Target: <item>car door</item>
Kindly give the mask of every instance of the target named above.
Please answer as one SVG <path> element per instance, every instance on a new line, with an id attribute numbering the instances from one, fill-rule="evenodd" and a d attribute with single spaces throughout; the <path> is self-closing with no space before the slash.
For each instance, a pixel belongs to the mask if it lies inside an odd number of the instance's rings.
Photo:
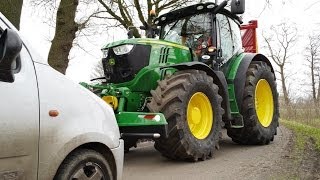
<path id="1" fill-rule="evenodd" d="M 17 69 L 14 73 L 14 81 L 10 82 L 0 81 L 0 179 L 28 179 L 32 180 L 37 178 L 38 155 L 39 121 L 39 106 L 37 82 L 33 63 L 30 55 L 24 45 L 23 46 L 20 55 L 21 63 L 16 63 Z M 0 12 L 0 29 L 1 33 L 7 28 L 9 23 L 4 20 Z M 1 66 L 3 66 L 0 60 L 0 71 L 3 73 Z"/>

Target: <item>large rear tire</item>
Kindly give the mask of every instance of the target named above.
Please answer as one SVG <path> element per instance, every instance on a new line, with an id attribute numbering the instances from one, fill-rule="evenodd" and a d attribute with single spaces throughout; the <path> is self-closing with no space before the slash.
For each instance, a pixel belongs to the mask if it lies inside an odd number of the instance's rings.
<path id="1" fill-rule="evenodd" d="M 218 145 L 219 137 L 219 133 L 221 129 L 222 116 L 223 112 L 221 105 L 222 98 L 218 93 L 218 86 L 213 83 L 213 79 L 204 72 L 196 70 L 188 70 L 184 71 L 180 71 L 170 77 L 158 82 L 158 86 L 156 90 L 150 91 L 153 97 L 147 108 L 152 112 L 162 112 L 166 118 L 168 125 L 169 138 L 161 138 L 155 141 L 155 148 L 164 156 L 171 159 L 193 161 L 204 160 L 212 157 L 216 145 Z"/>
<path id="2" fill-rule="evenodd" d="M 244 128 L 238 129 L 228 128 L 227 132 L 234 142 L 241 144 L 253 144 L 251 145 L 260 144 L 269 144 L 274 138 L 275 133 L 276 135 L 278 124 L 279 114 L 278 93 L 277 93 L 275 76 L 272 72 L 270 67 L 264 62 L 252 62 L 249 67 L 247 71 L 246 83 L 245 85 L 241 114 L 243 115 L 244 123 Z"/>

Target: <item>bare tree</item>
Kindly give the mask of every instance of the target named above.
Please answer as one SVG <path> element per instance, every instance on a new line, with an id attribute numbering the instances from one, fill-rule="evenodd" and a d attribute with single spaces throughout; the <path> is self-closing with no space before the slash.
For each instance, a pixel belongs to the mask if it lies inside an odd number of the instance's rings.
<path id="1" fill-rule="evenodd" d="M 115 27 L 121 27 L 127 29 L 130 27 L 133 27 L 133 36 L 137 38 L 142 36 L 141 35 L 138 30 L 135 26 L 143 25 L 147 23 L 147 24 L 151 24 L 153 19 L 149 12 L 154 8 L 156 14 L 158 14 L 165 10 L 171 9 L 175 9 L 186 5 L 190 2 L 201 2 L 201 0 L 196 1 L 190 0 L 146 0 L 142 1 L 136 0 L 97 0 L 102 6 L 105 10 L 103 15 L 94 16 L 98 18 L 103 18 L 111 20 L 114 20 L 115 23 L 111 26 L 109 26 L 110 28 Z"/>
<path id="2" fill-rule="evenodd" d="M 308 5 L 304 10 L 305 11 L 307 11 L 311 9 L 312 8 L 317 7 L 315 5 L 320 3 L 320 1 L 318 0 L 319 1 L 315 1 Z"/>
<path id="3" fill-rule="evenodd" d="M 291 55 L 292 57 L 291 51 L 295 44 L 297 40 L 297 29 L 294 24 L 284 23 L 280 23 L 279 25 L 273 26 L 271 28 L 267 35 L 265 31 L 262 35 L 264 37 L 263 38 L 266 43 L 266 46 L 268 50 L 268 55 L 278 67 L 278 70 L 275 70 L 280 74 L 280 78 L 282 86 L 282 90 L 284 98 L 285 104 L 288 105 L 290 104 L 289 91 L 287 88 L 287 77 L 285 73 L 285 69 L 290 60 Z"/>
<path id="4" fill-rule="evenodd" d="M 23 2 L 23 0 L 1 0 L 0 3 L 0 11 L 19 31 L 20 28 L 20 21 L 21 13 Z"/>
<path id="5" fill-rule="evenodd" d="M 317 86 L 317 82 L 318 84 L 320 83 L 318 80 L 317 75 L 319 74 L 320 58 L 320 35 L 309 35 L 308 40 L 309 40 L 308 43 L 307 47 L 305 49 L 307 54 L 306 55 L 306 59 L 308 62 L 308 67 L 310 71 L 311 77 L 311 89 L 313 102 L 316 104 L 318 102 L 319 96 L 319 89 Z M 318 89 L 318 94 L 317 91 L 317 87 Z"/>
<path id="6" fill-rule="evenodd" d="M 139 26 L 146 23 L 151 24 L 153 19 L 149 12 L 154 6 L 155 11 L 158 13 L 164 10 L 177 8 L 189 2 L 194 2 L 191 0 L 171 0 L 173 1 L 165 0 L 163 1 L 159 0 L 148 0 L 144 1 L 134 0 L 61 0 L 61 1 L 57 10 L 55 33 L 55 35 L 49 52 L 48 61 L 51 66 L 60 72 L 64 74 L 68 66 L 70 50 L 75 43 L 75 38 L 81 34 L 80 31 L 83 31 L 82 35 L 85 35 L 84 30 L 96 23 L 89 23 L 96 20 L 104 20 L 104 23 L 99 26 L 108 29 L 114 29 L 115 27 L 119 27 L 127 29 L 131 27 Z M 77 22 L 75 20 L 78 5 L 81 6 L 87 6 L 95 3 L 99 4 L 95 11 L 87 14 Z M 37 6 L 48 7 L 55 9 L 54 5 L 55 1 L 47 0 L 32 0 L 33 5 Z M 137 28 L 134 28 L 133 34 L 136 38 L 141 36 Z"/>
<path id="7" fill-rule="evenodd" d="M 55 33 L 49 53 L 48 60 L 49 65 L 58 71 L 64 74 L 68 65 L 69 60 L 68 57 L 73 44 L 72 43 L 76 36 L 76 32 L 78 31 L 79 25 L 75 21 L 76 12 L 78 4 L 79 4 L 79 0 L 61 0 L 57 12 Z"/>

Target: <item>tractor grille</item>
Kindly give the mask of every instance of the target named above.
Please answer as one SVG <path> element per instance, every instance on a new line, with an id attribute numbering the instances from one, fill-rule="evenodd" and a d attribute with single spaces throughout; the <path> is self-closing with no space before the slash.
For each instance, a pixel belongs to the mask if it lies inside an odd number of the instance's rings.
<path id="1" fill-rule="evenodd" d="M 111 47 L 109 51 L 108 50 L 108 55 L 107 57 L 102 59 L 103 66 L 105 75 L 107 80 L 107 83 L 120 83 L 127 82 L 133 80 L 136 74 L 144 67 L 149 65 L 149 61 L 151 49 L 151 46 L 147 45 L 135 45 L 132 50 L 128 53 L 123 55 L 116 55 L 113 51 Z"/>

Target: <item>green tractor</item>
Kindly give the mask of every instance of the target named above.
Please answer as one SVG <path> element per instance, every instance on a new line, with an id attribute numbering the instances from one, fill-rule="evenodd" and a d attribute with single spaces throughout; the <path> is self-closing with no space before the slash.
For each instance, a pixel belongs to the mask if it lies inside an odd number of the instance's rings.
<path id="1" fill-rule="evenodd" d="M 125 141 L 126 150 L 136 145 L 138 139 L 154 139 L 155 147 L 162 155 L 171 159 L 193 161 L 204 160 L 212 157 L 214 151 L 218 146 L 222 128 L 226 128 L 228 136 L 236 143 L 249 145 L 268 144 L 273 140 L 277 132 L 279 113 L 278 96 L 274 71 L 269 60 L 262 54 L 244 52 L 240 30 L 241 19 L 236 15 L 244 13 L 244 0 L 232 0 L 231 5 L 231 11 L 224 8 L 229 3 L 225 1 L 218 5 L 214 3 L 204 3 L 193 5 L 164 14 L 154 19 L 153 24 L 144 26 L 149 38 L 141 38 L 129 39 L 110 43 L 102 48 L 103 54 L 102 62 L 105 76 L 103 78 L 106 82 L 95 84 L 82 83 L 82 85 L 92 90 L 106 102 L 113 107 L 122 137 Z M 159 35 L 159 39 L 152 38 L 157 34 Z"/>

